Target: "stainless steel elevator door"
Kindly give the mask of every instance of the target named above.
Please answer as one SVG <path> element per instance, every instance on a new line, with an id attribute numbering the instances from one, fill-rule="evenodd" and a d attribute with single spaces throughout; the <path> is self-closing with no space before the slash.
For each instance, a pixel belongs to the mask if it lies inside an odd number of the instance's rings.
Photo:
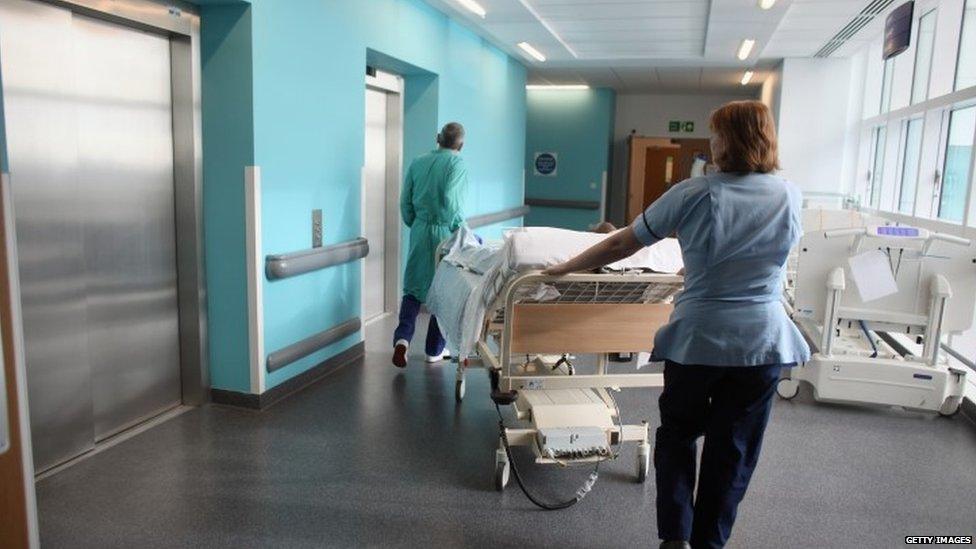
<path id="1" fill-rule="evenodd" d="M 388 129 L 387 102 L 387 93 L 372 89 L 366 89 L 365 119 L 365 158 L 363 195 L 365 236 L 369 242 L 370 252 L 364 260 L 363 271 L 363 318 L 367 321 L 381 315 L 389 309 L 386 300 L 386 244 L 387 166 L 387 133 Z"/>
<path id="2" fill-rule="evenodd" d="M 87 347 L 83 236 L 77 213 L 79 192 L 77 188 L 77 121 L 73 98 L 71 13 L 25 0 L 0 2 L 0 75 L 2 79 L 7 150 L 16 221 L 32 438 L 34 461 L 39 471 L 93 447 L 94 435 L 91 376 Z"/>
<path id="3" fill-rule="evenodd" d="M 91 366 L 96 441 L 181 403 L 178 328 L 170 48 L 167 38 L 132 30 L 110 23 L 74 16 L 78 133 L 78 172 L 81 209 L 77 212 L 84 227 L 84 246 L 89 358 Z"/>
<path id="4" fill-rule="evenodd" d="M 17 225 L 31 422 L 36 467 L 40 471 L 78 455 L 119 430 L 177 404 L 181 401 L 176 285 L 172 119 L 169 42 L 163 37 L 72 14 L 67 10 L 25 0 L 0 0 L 0 59 L 10 173 Z"/>

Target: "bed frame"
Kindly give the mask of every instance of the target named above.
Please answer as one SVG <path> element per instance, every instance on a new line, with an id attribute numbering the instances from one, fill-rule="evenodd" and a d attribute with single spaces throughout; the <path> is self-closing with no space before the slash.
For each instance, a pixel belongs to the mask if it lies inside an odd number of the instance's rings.
<path id="1" fill-rule="evenodd" d="M 630 442 L 638 443 L 637 478 L 640 483 L 648 477 L 650 454 L 647 421 L 627 426 L 620 422 L 619 410 L 608 389 L 663 386 L 663 375 L 655 373 L 610 373 L 608 356 L 612 353 L 635 353 L 650 350 L 656 330 L 668 322 L 673 306 L 669 301 L 683 287 L 683 276 L 662 274 L 577 274 L 555 277 L 532 271 L 520 275 L 508 282 L 488 312 L 477 346 L 477 357 L 458 361 L 456 397 L 461 402 L 465 391 L 465 368 L 479 364 L 491 370 L 493 391 L 511 395 L 517 418 L 527 423 L 527 427 L 507 428 L 501 433 L 495 463 L 495 487 L 500 490 L 508 483 L 510 467 L 503 440 L 511 446 L 529 446 L 534 450 L 537 463 L 595 462 L 607 459 L 608 455 L 589 455 L 573 459 L 555 458 L 545 455 L 539 441 L 540 430 L 561 429 L 565 432 L 599 429 L 605 434 L 607 446 Z M 580 375 L 566 358 L 574 354 L 591 354 L 597 357 L 596 373 Z M 537 287 L 541 283 L 556 287 L 560 297 L 547 301 L 520 298 L 526 289 Z"/>

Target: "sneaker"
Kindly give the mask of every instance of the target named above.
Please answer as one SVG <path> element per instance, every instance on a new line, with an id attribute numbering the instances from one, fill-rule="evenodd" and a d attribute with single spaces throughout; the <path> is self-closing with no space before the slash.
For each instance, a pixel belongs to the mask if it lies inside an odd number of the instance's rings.
<path id="1" fill-rule="evenodd" d="M 430 364 L 439 362 L 450 358 L 450 354 L 446 349 L 439 355 L 426 355 L 426 362 Z"/>
<path id="2" fill-rule="evenodd" d="M 407 365 L 407 354 L 408 346 L 407 341 L 401 340 L 396 342 L 392 359 L 393 365 L 399 368 L 405 368 Z"/>

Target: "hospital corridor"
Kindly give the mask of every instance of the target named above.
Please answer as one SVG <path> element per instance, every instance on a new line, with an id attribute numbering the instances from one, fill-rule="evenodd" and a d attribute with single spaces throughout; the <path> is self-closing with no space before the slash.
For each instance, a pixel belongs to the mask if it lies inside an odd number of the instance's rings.
<path id="1" fill-rule="evenodd" d="M 976 0 L 0 0 L 0 548 L 651 547 L 664 549 L 843 548 L 973 545 L 976 524 Z"/>

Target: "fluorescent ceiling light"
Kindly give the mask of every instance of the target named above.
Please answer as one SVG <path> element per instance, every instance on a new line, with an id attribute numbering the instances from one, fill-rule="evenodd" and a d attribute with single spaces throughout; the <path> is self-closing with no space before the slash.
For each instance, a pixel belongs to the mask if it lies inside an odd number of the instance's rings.
<path id="1" fill-rule="evenodd" d="M 522 5 L 563 47 L 575 58 L 579 57 L 576 52 L 555 30 L 533 7 L 529 2 L 529 0 L 518 0 Z"/>
<path id="2" fill-rule="evenodd" d="M 746 71 L 743 76 L 741 80 L 741 85 L 745 86 L 746 85 L 750 82 L 755 72 L 751 71 Z"/>
<path id="3" fill-rule="evenodd" d="M 482 18 L 486 18 L 486 11 L 484 7 L 474 0 L 457 0 L 457 2 L 473 13 L 477 15 Z M 763 0 L 768 1 L 770 0 Z"/>
<path id="4" fill-rule="evenodd" d="M 571 84 L 569 85 L 526 85 L 526 90 L 586 90 L 590 88 L 590 86 L 585 84 Z"/>
<path id="5" fill-rule="evenodd" d="M 546 57 L 540 52 L 528 43 L 526 42 L 521 42 L 516 45 L 520 48 L 533 58 L 540 62 L 546 62 Z"/>
<path id="6" fill-rule="evenodd" d="M 751 53 L 753 48 L 755 45 L 755 40 L 751 39 L 744 39 L 741 44 L 738 50 L 737 56 L 739 60 L 744 60 L 748 58 Z"/>
<path id="7" fill-rule="evenodd" d="M 775 5 L 776 1 L 777 0 L 759 0 L 759 4 L 760 8 L 766 10 L 770 9 Z"/>

